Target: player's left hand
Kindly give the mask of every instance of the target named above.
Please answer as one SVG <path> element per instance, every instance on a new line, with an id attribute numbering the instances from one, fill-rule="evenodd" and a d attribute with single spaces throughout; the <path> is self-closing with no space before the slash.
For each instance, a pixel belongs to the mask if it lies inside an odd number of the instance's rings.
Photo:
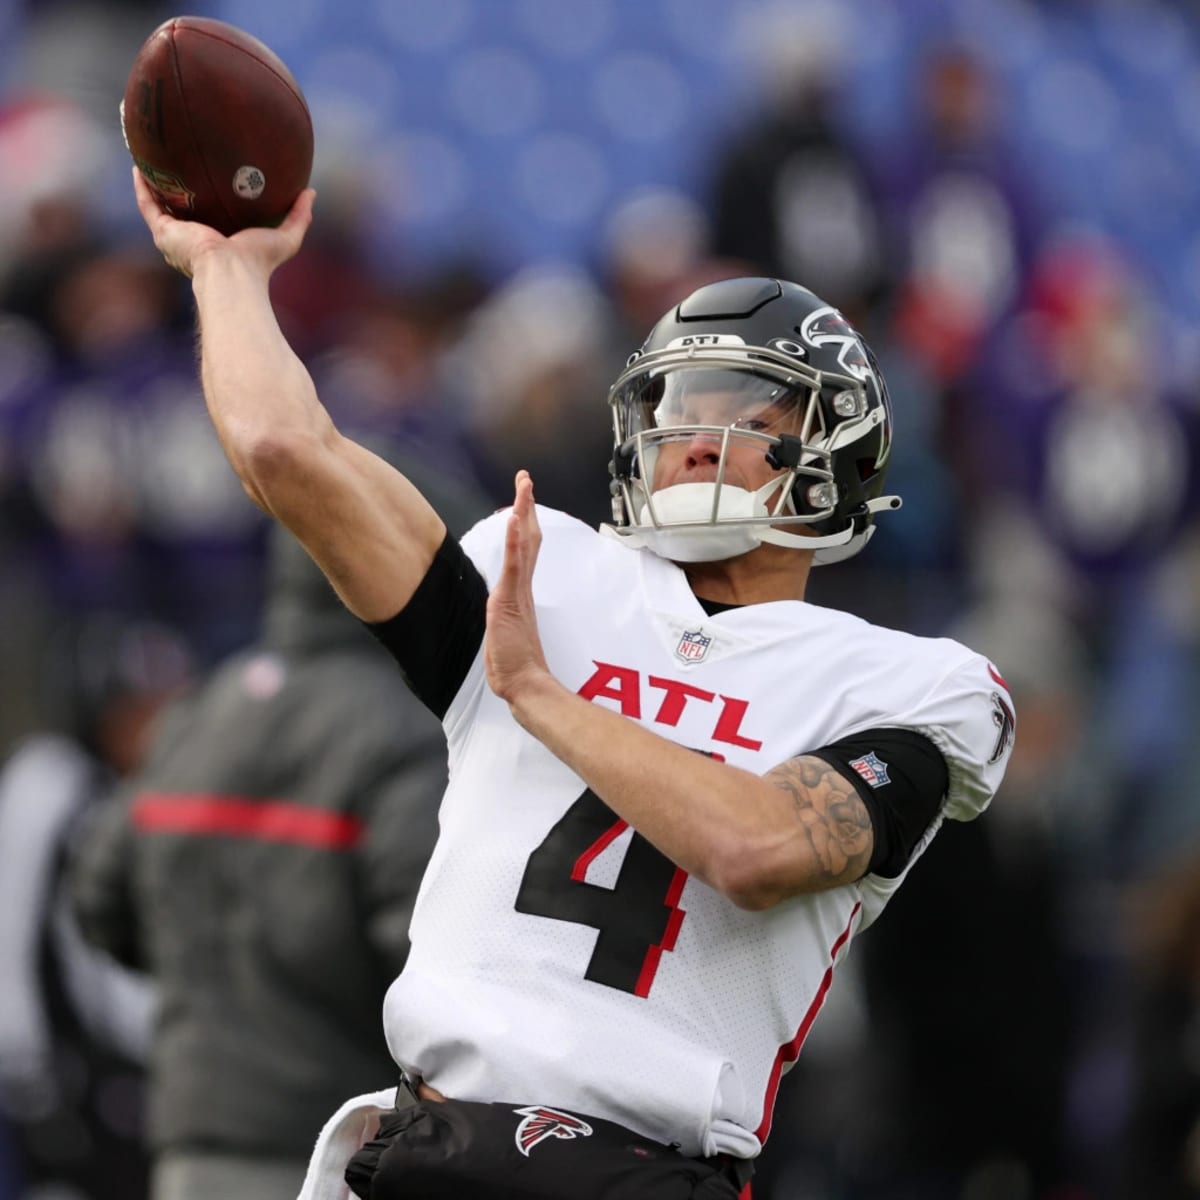
<path id="1" fill-rule="evenodd" d="M 488 599 L 484 655 L 487 677 L 492 690 L 500 697 L 511 702 L 524 683 L 549 674 L 539 636 L 532 592 L 532 578 L 541 542 L 541 533 L 536 514 L 532 479 L 527 471 L 521 470 L 516 474 L 514 503 L 508 518 L 503 565 L 500 576 Z"/>

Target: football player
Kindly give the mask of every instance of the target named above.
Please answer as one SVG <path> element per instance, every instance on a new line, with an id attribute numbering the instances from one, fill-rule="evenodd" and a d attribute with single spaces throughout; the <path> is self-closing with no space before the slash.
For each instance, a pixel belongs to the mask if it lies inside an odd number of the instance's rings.
<path id="1" fill-rule="evenodd" d="M 455 541 L 411 483 L 335 429 L 276 322 L 267 291 L 271 272 L 301 246 L 314 196 L 306 191 L 281 227 L 221 235 L 166 215 L 135 179 L 143 216 L 166 259 L 193 279 L 202 336 L 201 374 L 212 419 L 249 496 L 298 535 L 353 612 L 375 632 L 446 729 L 451 778 L 411 927 L 412 951 L 384 1006 L 385 1030 L 404 1079 L 398 1091 L 352 1100 L 321 1133 L 305 1196 L 338 1196 L 346 1157 L 366 1137 L 346 1176 L 359 1196 L 403 1196 L 510 1196 L 737 1196 L 769 1132 L 779 1080 L 799 1054 L 853 937 L 875 919 L 943 822 L 977 817 L 999 785 L 1015 729 L 1011 700 L 996 667 L 956 642 L 914 637 L 804 602 L 810 570 L 857 554 L 872 536 L 875 515 L 900 503 L 882 492 L 893 430 L 886 385 L 868 348 L 842 315 L 800 285 L 761 277 L 712 283 L 683 299 L 657 324 L 613 385 L 612 524 L 597 530 L 534 503 L 534 480 L 519 472 L 513 505 Z"/>

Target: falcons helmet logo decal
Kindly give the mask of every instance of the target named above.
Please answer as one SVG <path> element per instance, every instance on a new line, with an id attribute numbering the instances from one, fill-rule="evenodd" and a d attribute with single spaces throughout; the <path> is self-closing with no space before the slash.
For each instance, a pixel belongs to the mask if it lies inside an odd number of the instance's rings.
<path id="1" fill-rule="evenodd" d="M 547 1138 L 571 1139 L 592 1135 L 592 1126 L 570 1114 L 542 1106 L 530 1106 L 512 1111 L 523 1117 L 515 1132 L 516 1144 L 522 1155 L 528 1157 L 532 1148 Z"/>
<path id="2" fill-rule="evenodd" d="M 991 697 L 993 708 L 992 719 L 998 730 L 997 738 L 989 764 L 997 762 L 1011 746 L 1015 730 L 1015 716 L 1010 703 L 997 692 L 992 692 Z"/>
<path id="3" fill-rule="evenodd" d="M 859 335 L 841 313 L 831 306 L 825 306 L 810 313 L 803 321 L 800 332 L 803 338 L 814 347 L 829 345 L 839 346 L 837 361 L 846 373 L 863 383 L 871 375 L 871 364 Z"/>

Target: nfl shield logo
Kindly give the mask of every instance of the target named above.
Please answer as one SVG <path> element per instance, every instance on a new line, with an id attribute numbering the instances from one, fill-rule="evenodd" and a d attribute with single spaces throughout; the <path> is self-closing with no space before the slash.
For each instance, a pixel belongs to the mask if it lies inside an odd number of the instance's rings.
<path id="1" fill-rule="evenodd" d="M 700 662 L 706 657 L 712 638 L 704 635 L 701 630 L 692 632 L 684 631 L 675 651 L 676 655 L 686 662 Z"/>
<path id="2" fill-rule="evenodd" d="M 887 785 L 891 782 L 888 773 L 887 764 L 872 751 L 865 755 L 852 761 L 848 764 L 875 789 Z"/>

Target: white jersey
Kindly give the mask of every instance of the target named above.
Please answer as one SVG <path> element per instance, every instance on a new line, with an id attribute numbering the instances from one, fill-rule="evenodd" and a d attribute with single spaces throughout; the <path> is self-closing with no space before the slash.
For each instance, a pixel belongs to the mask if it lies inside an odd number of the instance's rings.
<path id="1" fill-rule="evenodd" d="M 385 1026 L 392 1054 L 403 1068 L 454 1098 L 554 1105 L 612 1120 L 688 1154 L 754 1156 L 768 1134 L 779 1078 L 796 1059 L 854 934 L 874 920 L 902 879 L 873 876 L 815 895 L 797 896 L 766 911 L 748 912 L 668 862 L 597 800 L 578 776 L 519 726 L 488 686 L 480 654 L 445 716 L 451 778 L 440 813 L 441 833 L 414 908 L 411 955 L 385 1000 Z M 550 671 L 566 686 L 675 742 L 760 774 L 791 757 L 880 726 L 919 731 L 940 749 L 948 767 L 949 791 L 919 853 L 945 817 L 967 821 L 984 809 L 1000 780 L 1012 731 L 1008 697 L 990 663 L 953 641 L 917 638 L 800 601 L 772 602 L 707 616 L 677 566 L 553 511 L 538 509 L 544 537 L 533 584 L 540 631 Z M 506 513 L 474 527 L 462 544 L 491 587 L 502 563 Z"/>

